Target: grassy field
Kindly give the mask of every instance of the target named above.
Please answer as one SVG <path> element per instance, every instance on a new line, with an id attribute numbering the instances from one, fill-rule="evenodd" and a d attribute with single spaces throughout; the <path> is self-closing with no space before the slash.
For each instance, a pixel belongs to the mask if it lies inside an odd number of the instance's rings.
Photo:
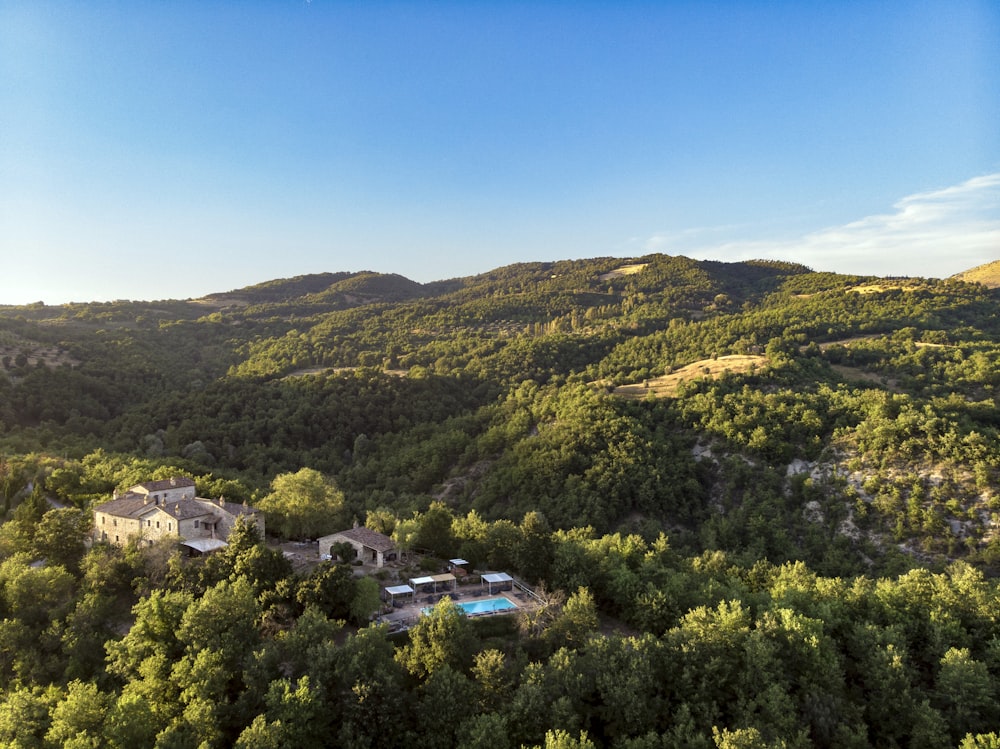
<path id="1" fill-rule="evenodd" d="M 628 275 L 632 275 L 641 272 L 649 264 L 634 264 L 630 265 L 627 265 L 599 276 L 599 280 L 604 281 L 614 278 Z"/>
<path id="2" fill-rule="evenodd" d="M 971 283 L 981 283 L 990 288 L 996 288 L 1000 287 L 1000 260 L 985 264 L 956 275 L 954 278 Z"/>
<path id="3" fill-rule="evenodd" d="M 695 362 L 663 376 L 649 379 L 642 383 L 618 386 L 614 389 L 613 394 L 632 399 L 643 399 L 651 394 L 655 397 L 675 397 L 678 383 L 705 378 L 716 378 L 725 372 L 743 373 L 762 367 L 767 363 L 766 357 L 753 355 L 730 355 L 712 359 L 707 359 Z"/>

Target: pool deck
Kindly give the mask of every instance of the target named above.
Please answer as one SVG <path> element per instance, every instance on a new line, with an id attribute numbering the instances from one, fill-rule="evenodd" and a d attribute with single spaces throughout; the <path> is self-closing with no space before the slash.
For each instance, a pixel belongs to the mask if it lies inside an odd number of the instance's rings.
<path id="1" fill-rule="evenodd" d="M 457 603 L 468 603 L 499 598 L 505 599 L 515 607 L 512 608 L 469 614 L 470 618 L 485 616 L 504 615 L 514 614 L 521 610 L 534 607 L 537 603 L 529 594 L 517 589 L 490 593 L 486 591 L 459 589 L 457 593 L 446 591 L 430 596 L 423 594 L 416 595 L 402 604 L 391 608 L 384 606 L 380 621 L 389 625 L 391 630 L 406 629 L 422 616 L 422 609 L 430 607 L 446 595 Z"/>

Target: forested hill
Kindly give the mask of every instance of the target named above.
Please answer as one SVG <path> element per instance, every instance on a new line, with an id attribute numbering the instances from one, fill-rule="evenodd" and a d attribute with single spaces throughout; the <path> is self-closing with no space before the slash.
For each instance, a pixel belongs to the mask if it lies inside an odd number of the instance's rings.
<path id="1" fill-rule="evenodd" d="M 507 266 L 481 275 L 421 285 L 397 275 L 329 273 L 275 281 L 195 300 L 0 307 L 0 419 L 7 464 L 27 459 L 53 496 L 84 506 L 122 483 L 121 475 L 92 468 L 95 450 L 148 469 L 163 466 L 229 483 L 240 496 L 256 497 L 277 474 L 310 466 L 332 477 L 346 493 L 348 517 L 384 507 L 402 518 L 440 499 L 456 514 L 474 509 L 487 519 L 514 519 L 539 509 L 553 527 L 636 531 L 649 539 L 666 530 L 682 549 L 720 548 L 752 558 L 804 559 L 840 572 L 902 553 L 916 560 L 963 556 L 992 563 L 997 469 L 998 291 L 956 280 L 884 279 L 813 272 L 804 266 L 778 262 L 720 263 L 657 255 L 627 260 L 609 258 Z"/>
<path id="2" fill-rule="evenodd" d="M 16 747 L 489 747 L 655 749 L 733 747 L 997 747 L 1000 722 L 1000 410 L 1000 291 L 980 282 L 838 275 L 780 262 L 719 263 L 655 255 L 513 265 L 472 277 L 420 284 L 392 274 L 328 273 L 275 281 L 196 299 L 0 308 L 0 658 L 0 745 Z M 295 569 L 273 544 L 314 538 L 356 523 L 393 536 L 401 548 L 421 551 L 399 579 L 436 571 L 457 555 L 478 570 L 507 570 L 536 588 L 540 605 L 510 616 L 467 619 L 445 600 L 400 637 L 368 624 L 388 575 L 361 577 L 345 562 Z M 250 502 L 267 512 L 268 540 L 241 526 L 218 554 L 188 560 L 171 544 L 87 544 L 92 506 L 141 481 L 193 477 L 199 496 Z"/>

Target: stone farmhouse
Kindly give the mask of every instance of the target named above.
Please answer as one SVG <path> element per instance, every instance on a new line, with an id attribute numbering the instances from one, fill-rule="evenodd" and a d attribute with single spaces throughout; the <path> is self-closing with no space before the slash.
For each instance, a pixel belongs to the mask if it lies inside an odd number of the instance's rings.
<path id="1" fill-rule="evenodd" d="M 394 541 L 389 537 L 365 527 L 356 527 L 351 529 L 332 534 L 318 539 L 320 559 L 325 559 L 330 556 L 332 546 L 337 543 L 347 543 L 354 547 L 357 556 L 364 564 L 382 567 L 388 562 L 398 558 L 398 548 Z"/>
<path id="2" fill-rule="evenodd" d="M 94 508 L 94 540 L 124 545 L 134 538 L 141 544 L 152 545 L 155 541 L 168 536 L 178 538 L 181 543 L 197 551 L 205 552 L 223 547 L 238 517 L 244 517 L 254 521 L 263 536 L 265 525 L 264 513 L 245 504 L 196 497 L 194 481 L 188 478 L 172 478 L 164 480 L 146 482 L 132 487 L 124 494 Z"/>

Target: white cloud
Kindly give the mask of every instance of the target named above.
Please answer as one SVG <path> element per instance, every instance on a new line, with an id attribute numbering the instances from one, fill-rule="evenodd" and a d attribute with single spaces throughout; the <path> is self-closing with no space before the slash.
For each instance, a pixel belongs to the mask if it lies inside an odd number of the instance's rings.
<path id="1" fill-rule="evenodd" d="M 870 275 L 896 275 L 946 277 L 978 265 L 1000 259 L 1000 172 L 974 178 L 955 186 L 911 195 L 898 200 L 892 213 L 872 215 L 847 224 L 824 228 L 795 239 L 711 241 L 713 231 L 732 235 L 732 227 L 702 228 L 661 234 L 646 240 L 644 247 L 649 251 L 673 252 L 699 258 L 732 261 L 760 258 L 791 260 L 816 269 Z"/>

